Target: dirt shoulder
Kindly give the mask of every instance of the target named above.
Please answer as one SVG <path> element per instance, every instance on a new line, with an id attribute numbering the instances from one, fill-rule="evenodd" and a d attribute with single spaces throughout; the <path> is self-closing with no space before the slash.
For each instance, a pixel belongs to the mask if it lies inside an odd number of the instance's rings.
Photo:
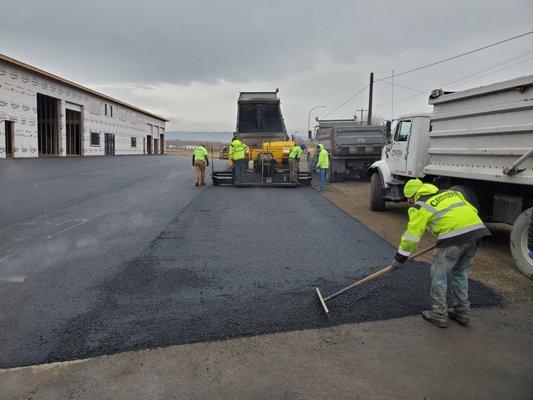
<path id="1" fill-rule="evenodd" d="M 492 233 L 491 237 L 484 240 L 478 251 L 470 274 L 471 278 L 493 289 L 503 296 L 505 302 L 511 302 L 529 300 L 533 299 L 533 282 L 521 274 L 515 266 L 509 248 L 510 227 L 503 224 L 489 224 L 488 227 Z M 331 201 L 351 216 L 355 218 L 396 247 L 407 223 L 407 203 L 387 203 L 386 212 L 374 212 L 369 209 L 369 203 L 370 183 L 357 181 L 329 184 L 324 195 Z M 420 244 L 421 248 L 429 246 L 435 241 L 431 235 L 425 235 Z M 432 262 L 434 256 L 430 254 L 419 259 Z"/>
<path id="2" fill-rule="evenodd" d="M 439 329 L 415 316 L 369 323 L 351 324 L 316 330 L 295 331 L 221 341 L 207 342 L 130 352 L 76 361 L 0 370 L 0 397 L 13 400 L 40 399 L 233 399 L 486 399 L 531 399 L 533 384 L 530 378 L 533 360 L 528 351 L 532 345 L 532 302 L 523 302 L 505 308 L 473 309 L 472 325 L 466 328 L 454 323 L 447 329 Z"/>

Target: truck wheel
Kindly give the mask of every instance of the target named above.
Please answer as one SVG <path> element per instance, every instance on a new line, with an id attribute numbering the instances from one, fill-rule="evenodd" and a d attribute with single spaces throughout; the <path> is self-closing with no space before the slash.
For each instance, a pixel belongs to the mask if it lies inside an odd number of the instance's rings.
<path id="1" fill-rule="evenodd" d="M 384 211 L 385 207 L 384 192 L 384 188 L 382 182 L 381 177 L 379 172 L 374 172 L 371 177 L 371 182 L 370 205 L 370 209 L 373 211 Z"/>
<path id="2" fill-rule="evenodd" d="M 457 191 L 463 194 L 467 201 L 471 204 L 479 211 L 480 209 L 480 204 L 477 196 L 473 189 L 468 186 L 462 185 L 455 185 L 449 188 L 452 190 Z"/>
<path id="3" fill-rule="evenodd" d="M 528 254 L 528 228 L 533 208 L 530 208 L 519 215 L 514 223 L 511 231 L 510 240 L 511 253 L 518 269 L 529 279 L 533 279 L 533 261 Z"/>
<path id="4" fill-rule="evenodd" d="M 327 182 L 330 183 L 334 183 L 339 181 L 338 176 L 336 172 L 332 172 L 331 168 L 328 169 L 328 173 Z"/>
<path id="5" fill-rule="evenodd" d="M 333 171 L 335 166 L 336 168 L 336 164 L 330 158 L 329 161 L 329 166 L 327 174 L 327 182 L 329 183 L 333 183 L 338 181 L 337 173 Z"/>

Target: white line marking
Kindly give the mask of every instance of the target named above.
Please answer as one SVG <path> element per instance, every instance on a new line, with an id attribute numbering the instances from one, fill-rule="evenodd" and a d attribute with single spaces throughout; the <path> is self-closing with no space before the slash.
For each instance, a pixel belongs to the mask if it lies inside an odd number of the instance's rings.
<path id="1" fill-rule="evenodd" d="M 0 281 L 6 282 L 17 283 L 22 283 L 25 281 L 25 277 L 23 276 L 11 276 L 11 277 L 0 279 Z"/>
<path id="2" fill-rule="evenodd" d="M 1 258 L 0 257 L 0 262 L 4 261 L 5 260 L 11 256 L 9 255 L 7 255 L 5 256 Z"/>
<path id="3" fill-rule="evenodd" d="M 46 236 L 47 239 L 49 239 L 63 233 L 72 229 L 85 223 L 89 221 L 89 219 L 80 219 L 78 220 L 71 220 L 74 221 L 81 221 L 76 224 L 72 226 L 66 228 L 55 233 L 56 234 Z"/>

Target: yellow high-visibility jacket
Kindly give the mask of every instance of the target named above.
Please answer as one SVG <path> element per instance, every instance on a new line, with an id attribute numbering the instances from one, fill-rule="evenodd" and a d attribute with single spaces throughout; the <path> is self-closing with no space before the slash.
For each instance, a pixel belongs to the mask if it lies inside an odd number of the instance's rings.
<path id="1" fill-rule="evenodd" d="M 446 247 L 464 244 L 490 234 L 478 215 L 477 209 L 468 202 L 460 192 L 451 190 L 439 190 L 435 185 L 425 183 L 415 194 L 416 204 L 408 210 L 409 221 L 406 230 L 402 236 L 398 250 L 395 256 L 396 261 L 404 262 L 407 258 L 417 247 L 426 229 L 431 232 L 437 237 L 436 247 Z"/>
<path id="2" fill-rule="evenodd" d="M 196 161 L 206 161 L 208 156 L 208 152 L 206 148 L 202 146 L 199 146 L 195 148 L 193 152 L 193 162 Z"/>
<path id="3" fill-rule="evenodd" d="M 318 158 L 317 165 L 316 163 L 316 168 L 321 168 L 325 169 L 329 168 L 329 156 L 327 151 L 322 144 L 318 144 L 319 153 Z"/>
<path id="4" fill-rule="evenodd" d="M 301 147 L 298 145 L 294 145 L 291 150 L 289 156 L 289 158 L 294 159 L 294 158 L 298 159 L 301 158 L 302 152 L 303 152 Z"/>
<path id="5" fill-rule="evenodd" d="M 244 159 L 245 157 L 245 153 L 248 146 L 239 140 L 234 138 L 230 145 L 228 151 L 228 155 L 230 160 L 237 160 Z"/>

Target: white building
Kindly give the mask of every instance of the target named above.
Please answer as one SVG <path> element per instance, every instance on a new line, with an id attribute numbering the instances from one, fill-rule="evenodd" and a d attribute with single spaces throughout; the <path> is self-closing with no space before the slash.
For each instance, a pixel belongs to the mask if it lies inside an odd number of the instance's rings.
<path id="1" fill-rule="evenodd" d="M 165 150 L 165 124 L 168 120 L 162 117 L 115 99 L 21 62 L 0 54 L 0 157 L 77 156 L 149 154 L 163 154 Z"/>

